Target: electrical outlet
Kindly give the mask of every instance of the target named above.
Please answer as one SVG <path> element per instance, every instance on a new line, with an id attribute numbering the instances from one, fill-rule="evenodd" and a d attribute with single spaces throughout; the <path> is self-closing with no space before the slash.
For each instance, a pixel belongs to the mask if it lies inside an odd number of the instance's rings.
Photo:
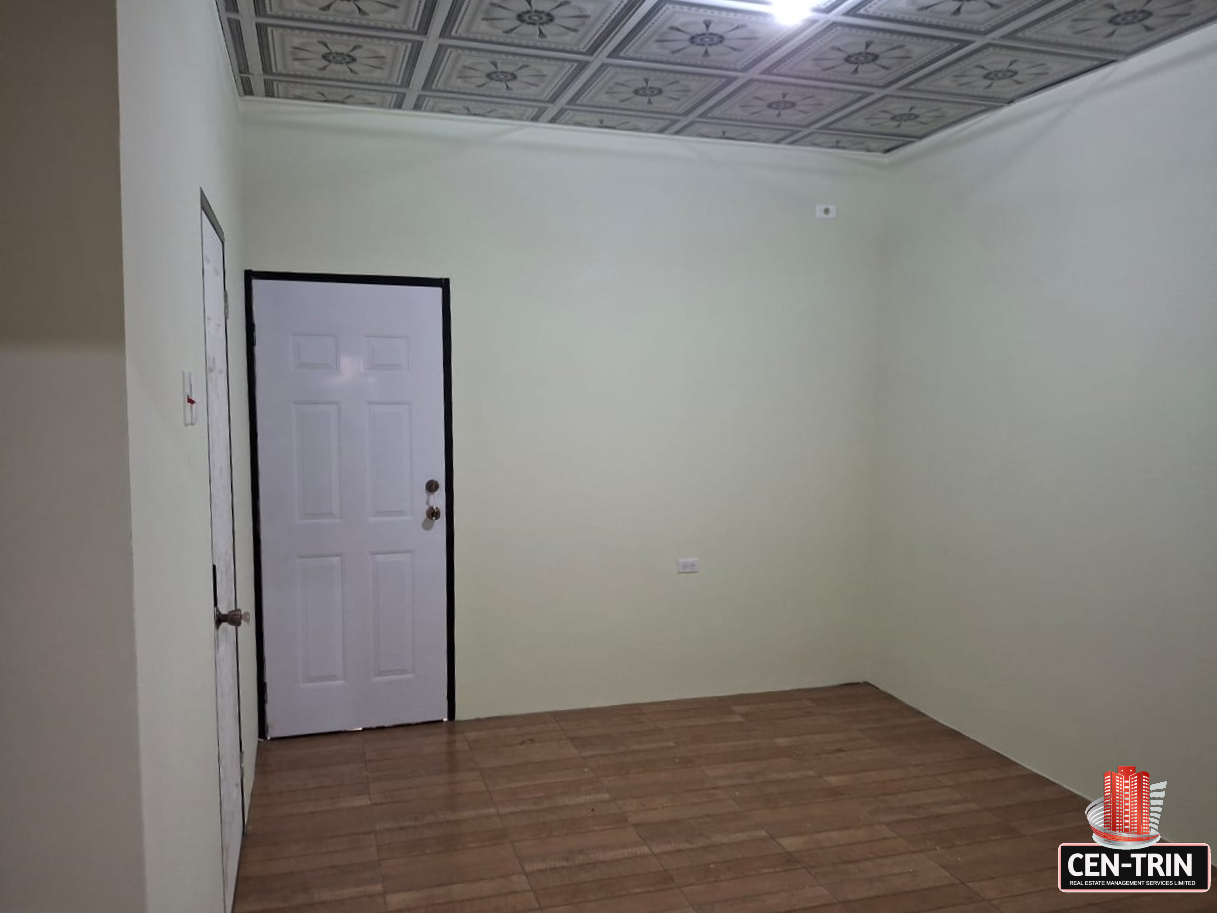
<path id="1" fill-rule="evenodd" d="M 835 219 L 837 214 L 837 208 L 835 204 L 816 204 L 816 218 L 823 219 Z"/>
<path id="2" fill-rule="evenodd" d="M 699 573 L 699 559 L 695 558 L 682 558 L 677 560 L 677 568 L 678 574 Z"/>

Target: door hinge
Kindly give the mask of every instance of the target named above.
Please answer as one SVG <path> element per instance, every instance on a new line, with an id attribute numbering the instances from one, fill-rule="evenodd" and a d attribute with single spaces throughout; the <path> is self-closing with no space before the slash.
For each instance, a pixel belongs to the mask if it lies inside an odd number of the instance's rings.
<path id="1" fill-rule="evenodd" d="M 224 312 L 225 322 L 229 319 L 230 310 L 229 305 L 229 295 L 227 290 L 225 287 L 224 294 Z"/>
<path id="2" fill-rule="evenodd" d="M 213 563 L 211 571 L 212 575 L 213 597 L 213 608 L 218 609 L 218 581 L 217 566 Z"/>

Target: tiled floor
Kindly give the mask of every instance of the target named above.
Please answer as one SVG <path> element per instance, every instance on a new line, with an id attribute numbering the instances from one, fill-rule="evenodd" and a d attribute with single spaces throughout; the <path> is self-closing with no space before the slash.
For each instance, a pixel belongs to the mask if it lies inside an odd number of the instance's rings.
<path id="1" fill-rule="evenodd" d="M 813 909 L 821 913 L 1036 913 L 1085 906 L 1095 913 L 1217 910 L 1211 895 L 1062 895 L 1055 887 L 1055 848 L 1059 842 L 1088 840 L 1082 799 L 865 684 L 833 688 L 658 703 L 350 733 L 263 744 L 237 896 L 237 913 L 265 910 L 317 913 L 377 913 L 388 910 L 477 913 L 542 910 L 564 913 L 770 913 Z"/>

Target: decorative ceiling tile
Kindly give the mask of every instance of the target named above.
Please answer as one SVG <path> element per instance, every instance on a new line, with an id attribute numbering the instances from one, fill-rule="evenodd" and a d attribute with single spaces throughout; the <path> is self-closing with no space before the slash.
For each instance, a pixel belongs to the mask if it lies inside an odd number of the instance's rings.
<path id="1" fill-rule="evenodd" d="M 792 53 L 765 71 L 775 75 L 842 82 L 862 86 L 882 87 L 906 77 L 964 46 L 962 42 L 917 35 L 832 24 L 819 31 Z"/>
<path id="2" fill-rule="evenodd" d="M 462 99 L 434 96 L 420 95 L 415 104 L 415 110 L 446 114 L 523 121 L 535 121 L 546 108 L 542 106 L 521 104 L 510 102 L 490 101 L 478 99 Z"/>
<path id="3" fill-rule="evenodd" d="M 1217 0 L 1081 0 L 1011 35 L 1021 40 L 1122 54 L 1133 53 L 1217 18 Z"/>
<path id="4" fill-rule="evenodd" d="M 759 80 L 748 83 L 706 112 L 705 116 L 725 120 L 738 120 L 783 126 L 804 128 L 824 119 L 829 114 L 866 97 L 865 93 L 850 92 L 834 89 L 811 86 L 807 87 Z"/>
<path id="5" fill-rule="evenodd" d="M 715 92 L 729 83 L 730 79 L 673 71 L 665 71 L 610 65 L 606 65 L 588 82 L 573 101 L 583 106 L 630 110 L 648 114 L 686 114 Z"/>
<path id="6" fill-rule="evenodd" d="M 270 74 L 313 78 L 326 81 L 365 82 L 392 85 L 405 85 L 416 57 L 418 46 L 412 41 L 388 38 L 374 38 L 325 32 L 286 29 L 268 25 L 260 30 L 260 41 L 263 46 L 264 67 Z"/>
<path id="7" fill-rule="evenodd" d="M 793 135 L 793 131 L 768 128 L 713 123 L 705 121 L 696 121 L 677 131 L 678 135 L 703 138 L 762 143 L 779 143 Z"/>
<path id="8" fill-rule="evenodd" d="M 576 126 L 635 132 L 660 133 L 678 122 L 674 119 L 654 117 L 633 113 L 621 114 L 565 109 L 551 122 Z"/>
<path id="9" fill-rule="evenodd" d="M 833 130 L 880 134 L 917 139 L 922 138 L 992 108 L 983 105 L 961 102 L 917 99 L 912 97 L 890 96 L 878 100 L 832 123 Z"/>
<path id="10" fill-rule="evenodd" d="M 852 17 L 872 18 L 894 23 L 905 22 L 948 30 L 986 34 L 1044 4 L 1044 0 L 871 0 L 849 11 Z"/>
<path id="11" fill-rule="evenodd" d="M 970 96 L 1008 102 L 1105 64 L 1110 61 L 1055 53 L 1031 51 L 1015 47 L 992 45 L 964 57 L 904 87 L 929 93 Z"/>
<path id="12" fill-rule="evenodd" d="M 212 0 L 222 22 L 236 87 L 245 96 L 438 113 L 880 153 L 891 151 L 989 109 L 996 109 L 1217 20 L 1217 0 L 807 0 L 814 14 L 794 27 L 777 23 L 766 0 Z"/>
<path id="13" fill-rule="evenodd" d="M 390 109 L 399 107 L 402 96 L 398 94 L 348 86 L 331 86 L 322 84 L 286 82 L 275 80 L 267 80 L 268 90 L 272 97 L 301 101 L 322 102 L 345 105 Z"/>
<path id="14" fill-rule="evenodd" d="M 445 27 L 444 36 L 494 44 L 522 45 L 576 53 L 591 53 L 600 46 L 632 5 L 628 0 L 457 0 Z"/>
<path id="15" fill-rule="evenodd" d="M 335 23 L 384 28 L 419 34 L 427 32 L 434 6 L 434 0 L 257 0 L 256 8 L 258 16 L 309 20 L 319 23 Z"/>
<path id="16" fill-rule="evenodd" d="M 515 100 L 553 101 L 582 69 L 583 64 L 561 59 L 500 53 L 490 50 L 446 47 L 437 55 L 425 87 L 429 90 L 459 94 L 475 93 Z"/>
<path id="17" fill-rule="evenodd" d="M 243 28 L 241 18 L 235 17 L 227 17 L 224 21 L 225 42 L 228 50 L 230 62 L 235 75 L 248 73 L 250 69 L 245 47 Z"/>
<path id="18" fill-rule="evenodd" d="M 821 131 L 817 131 L 794 141 L 792 145 L 805 146 L 851 152 L 886 153 L 907 145 L 912 140 L 906 140 L 839 134 Z"/>
<path id="19" fill-rule="evenodd" d="M 755 12 L 706 6 L 697 6 L 663 0 L 647 17 L 613 52 L 614 57 L 734 71 L 743 70 L 790 34 L 789 27 L 781 25 L 767 12 Z"/>

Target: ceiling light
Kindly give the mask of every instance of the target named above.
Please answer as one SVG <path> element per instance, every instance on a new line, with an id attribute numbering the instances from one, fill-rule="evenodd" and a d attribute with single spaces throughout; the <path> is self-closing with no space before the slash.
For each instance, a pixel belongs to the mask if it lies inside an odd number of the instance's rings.
<path id="1" fill-rule="evenodd" d="M 771 11 L 776 21 L 785 25 L 795 25 L 807 19 L 811 14 L 811 8 L 808 0 L 771 0 Z"/>

